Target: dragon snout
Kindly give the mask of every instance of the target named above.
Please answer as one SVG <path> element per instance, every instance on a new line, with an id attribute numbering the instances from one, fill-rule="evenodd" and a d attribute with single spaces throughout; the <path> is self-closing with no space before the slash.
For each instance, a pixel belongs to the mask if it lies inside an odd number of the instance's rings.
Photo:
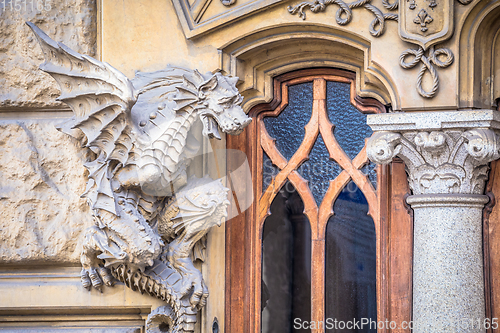
<path id="1" fill-rule="evenodd" d="M 232 121 L 228 124 L 228 128 L 227 132 L 231 134 L 237 134 L 241 133 L 246 126 L 251 122 L 251 118 L 250 118 L 245 115 L 244 114 L 244 118 L 237 117 L 233 117 Z"/>
<path id="2" fill-rule="evenodd" d="M 229 118 L 233 124 L 233 125 L 242 129 L 248 125 L 251 121 L 251 118 L 248 117 L 240 106 L 234 106 L 229 112 Z"/>
<path id="3" fill-rule="evenodd" d="M 241 133 L 244 129 L 251 121 L 251 120 L 252 119 L 248 118 L 244 120 L 243 121 L 239 120 L 231 122 L 226 128 L 226 130 L 225 132 L 232 135 L 237 135 Z"/>
<path id="4" fill-rule="evenodd" d="M 244 122 L 239 122 L 239 121 L 238 119 L 238 124 L 241 125 L 242 128 L 244 128 L 250 124 L 252 120 L 251 118 L 247 117 L 247 118 L 242 121 Z"/>

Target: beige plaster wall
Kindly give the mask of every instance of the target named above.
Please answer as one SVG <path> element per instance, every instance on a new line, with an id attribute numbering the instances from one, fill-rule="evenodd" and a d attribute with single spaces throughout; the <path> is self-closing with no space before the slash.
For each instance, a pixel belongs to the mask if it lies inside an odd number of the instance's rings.
<path id="1" fill-rule="evenodd" d="M 335 23 L 335 13 L 338 7 L 334 5 L 329 6 L 325 12 L 314 14 L 307 10 L 307 20 L 302 20 L 296 15 L 290 15 L 287 10 L 287 5 L 297 5 L 299 1 L 289 0 L 226 25 L 222 28 L 212 30 L 200 36 L 186 39 L 171 1 L 163 0 L 119 0 L 111 0 L 103 3 L 102 16 L 102 55 L 104 59 L 131 77 L 135 70 L 149 71 L 163 68 L 168 63 L 180 66 L 197 68 L 202 71 L 215 71 L 220 69 L 220 59 L 218 50 L 230 43 L 260 31 L 286 25 L 290 25 L 290 32 L 294 31 L 293 26 L 313 24 L 328 26 L 364 39 L 370 43 L 369 62 L 375 64 L 386 72 L 395 86 L 401 100 L 401 108 L 406 110 L 439 109 L 453 109 L 458 107 L 458 84 L 457 80 L 459 69 L 458 63 L 459 51 L 457 37 L 438 45 L 449 48 L 455 54 L 455 63 L 447 68 L 438 70 L 440 82 L 439 93 L 432 99 L 421 98 L 415 87 L 421 64 L 407 71 L 399 66 L 399 58 L 402 52 L 408 48 L 417 49 L 417 46 L 402 41 L 398 34 L 398 23 L 394 21 L 386 21 L 385 33 L 380 37 L 376 38 L 369 34 L 369 25 L 375 16 L 364 8 L 353 9 L 353 21 L 344 27 Z M 464 17 L 478 1 L 466 7 L 456 2 L 454 11 L 459 31 Z M 386 12 L 380 0 L 375 0 L 371 3 Z M 424 87 L 428 89 L 430 82 L 428 74 L 424 79 Z"/>

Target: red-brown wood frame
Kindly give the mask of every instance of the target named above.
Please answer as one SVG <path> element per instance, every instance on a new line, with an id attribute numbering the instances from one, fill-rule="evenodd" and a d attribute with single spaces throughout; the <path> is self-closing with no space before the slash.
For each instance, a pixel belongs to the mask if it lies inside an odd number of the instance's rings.
<path id="1" fill-rule="evenodd" d="M 257 105 L 248 112 L 253 121 L 240 136 L 227 138 L 227 148 L 241 150 L 247 154 L 252 174 L 254 202 L 250 208 L 226 223 L 226 277 L 225 332 L 260 333 L 261 297 L 262 230 L 265 219 L 269 213 L 269 207 L 276 194 L 288 178 L 298 191 L 305 205 L 305 213 L 311 222 L 312 240 L 312 288 L 312 321 L 324 321 L 325 297 L 325 239 L 326 225 L 333 212 L 333 203 L 344 186 L 353 179 L 363 192 L 370 206 L 370 214 L 374 220 L 377 240 L 377 320 L 393 320 L 398 323 L 411 320 L 411 278 L 413 241 L 411 218 L 403 202 L 408 189 L 403 162 L 397 162 L 388 167 L 377 166 L 378 178 L 377 191 L 359 169 L 368 162 L 365 148 L 351 161 L 338 144 L 333 136 L 331 123 L 323 111 L 326 107 L 326 81 L 351 83 L 351 103 L 363 113 L 376 113 L 385 112 L 385 107 L 374 99 L 357 97 L 355 87 L 355 74 L 347 71 L 324 68 L 317 68 L 287 73 L 274 79 L 274 99 L 269 103 Z M 265 116 L 277 116 L 288 104 L 288 86 L 304 82 L 313 82 L 314 88 L 313 115 L 305 128 L 306 132 L 304 140 L 297 153 L 287 162 L 276 149 L 261 120 Z M 331 181 L 322 205 L 318 208 L 305 182 L 295 169 L 306 159 L 320 132 L 330 154 L 343 169 L 338 177 Z M 263 158 L 263 149 L 281 170 L 264 193 L 259 173 L 261 169 Z M 233 169 L 232 161 L 227 161 L 229 170 Z M 378 332 L 400 332 L 397 330 L 383 330 Z M 332 207 L 323 207 L 328 201 Z M 323 333 L 321 328 L 312 332 Z"/>
<path id="2" fill-rule="evenodd" d="M 486 318 L 490 319 L 497 318 L 496 323 L 500 317 L 500 238 L 500 205 L 496 204 L 500 195 L 500 159 L 490 164 L 491 168 L 489 174 L 489 179 L 486 186 L 486 194 L 490 198 L 490 202 L 486 205 L 483 211 L 483 242 L 484 264 L 485 297 L 486 309 Z M 491 328 L 485 330 L 490 333 L 496 332 L 499 328 L 495 329 Z"/>

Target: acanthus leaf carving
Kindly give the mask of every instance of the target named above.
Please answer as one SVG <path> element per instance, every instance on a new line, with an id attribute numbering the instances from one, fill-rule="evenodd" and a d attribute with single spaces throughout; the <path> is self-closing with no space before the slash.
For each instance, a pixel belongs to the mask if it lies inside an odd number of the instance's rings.
<path id="1" fill-rule="evenodd" d="M 227 190 L 220 181 L 207 178 L 187 177 L 186 169 L 201 146 L 190 131 L 195 122 L 201 121 L 205 137 L 220 139 L 219 129 L 228 134 L 238 135 L 250 122 L 240 106 L 242 98 L 235 86 L 238 79 L 210 73 L 204 75 L 196 71 L 169 66 L 165 70 L 149 73 L 138 73 L 132 81 L 108 64 L 75 52 L 64 45 L 54 41 L 33 24 L 28 22 L 36 36 L 47 60 L 40 68 L 55 78 L 61 89 L 60 99 L 72 108 L 75 116 L 60 129 L 82 141 L 82 147 L 91 158 L 84 164 L 90 174 L 85 194 L 93 213 L 95 225 L 86 231 L 81 257 L 82 269 L 81 278 L 84 288 L 103 290 L 104 285 L 113 286 L 115 279 L 121 281 L 130 289 L 151 295 L 165 301 L 166 305 L 154 311 L 148 321 L 148 332 L 157 332 L 160 325 L 169 326 L 169 332 L 194 332 L 197 310 L 205 305 L 209 293 L 201 274 L 193 265 L 191 254 L 212 226 L 221 224 L 227 215 Z"/>
<path id="2" fill-rule="evenodd" d="M 405 163 L 409 179 L 410 187 L 414 194 L 457 193 L 481 194 L 484 189 L 484 184 L 487 179 L 488 163 L 500 157 L 500 137 L 497 131 L 485 128 L 479 128 L 470 130 L 428 131 L 406 131 L 401 133 L 386 131 L 375 132 L 369 140 L 367 146 L 367 155 L 374 163 L 385 164 L 390 163 L 393 157 L 399 156 Z"/>

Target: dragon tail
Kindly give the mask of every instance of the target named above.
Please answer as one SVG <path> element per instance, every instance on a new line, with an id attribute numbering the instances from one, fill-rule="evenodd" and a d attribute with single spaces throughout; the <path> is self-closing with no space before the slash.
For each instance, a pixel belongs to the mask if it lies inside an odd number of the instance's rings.
<path id="1" fill-rule="evenodd" d="M 160 260 L 154 260 L 154 265 L 148 268 L 143 273 L 139 270 L 133 270 L 123 264 L 116 267 L 111 270 L 113 276 L 134 291 L 138 291 L 165 301 L 168 305 L 159 307 L 150 313 L 147 320 L 147 333 L 163 332 L 176 333 L 193 333 L 195 327 L 197 310 L 192 308 L 188 297 L 178 298 L 175 291 L 181 282 L 182 278 L 178 271 L 172 268 Z"/>

